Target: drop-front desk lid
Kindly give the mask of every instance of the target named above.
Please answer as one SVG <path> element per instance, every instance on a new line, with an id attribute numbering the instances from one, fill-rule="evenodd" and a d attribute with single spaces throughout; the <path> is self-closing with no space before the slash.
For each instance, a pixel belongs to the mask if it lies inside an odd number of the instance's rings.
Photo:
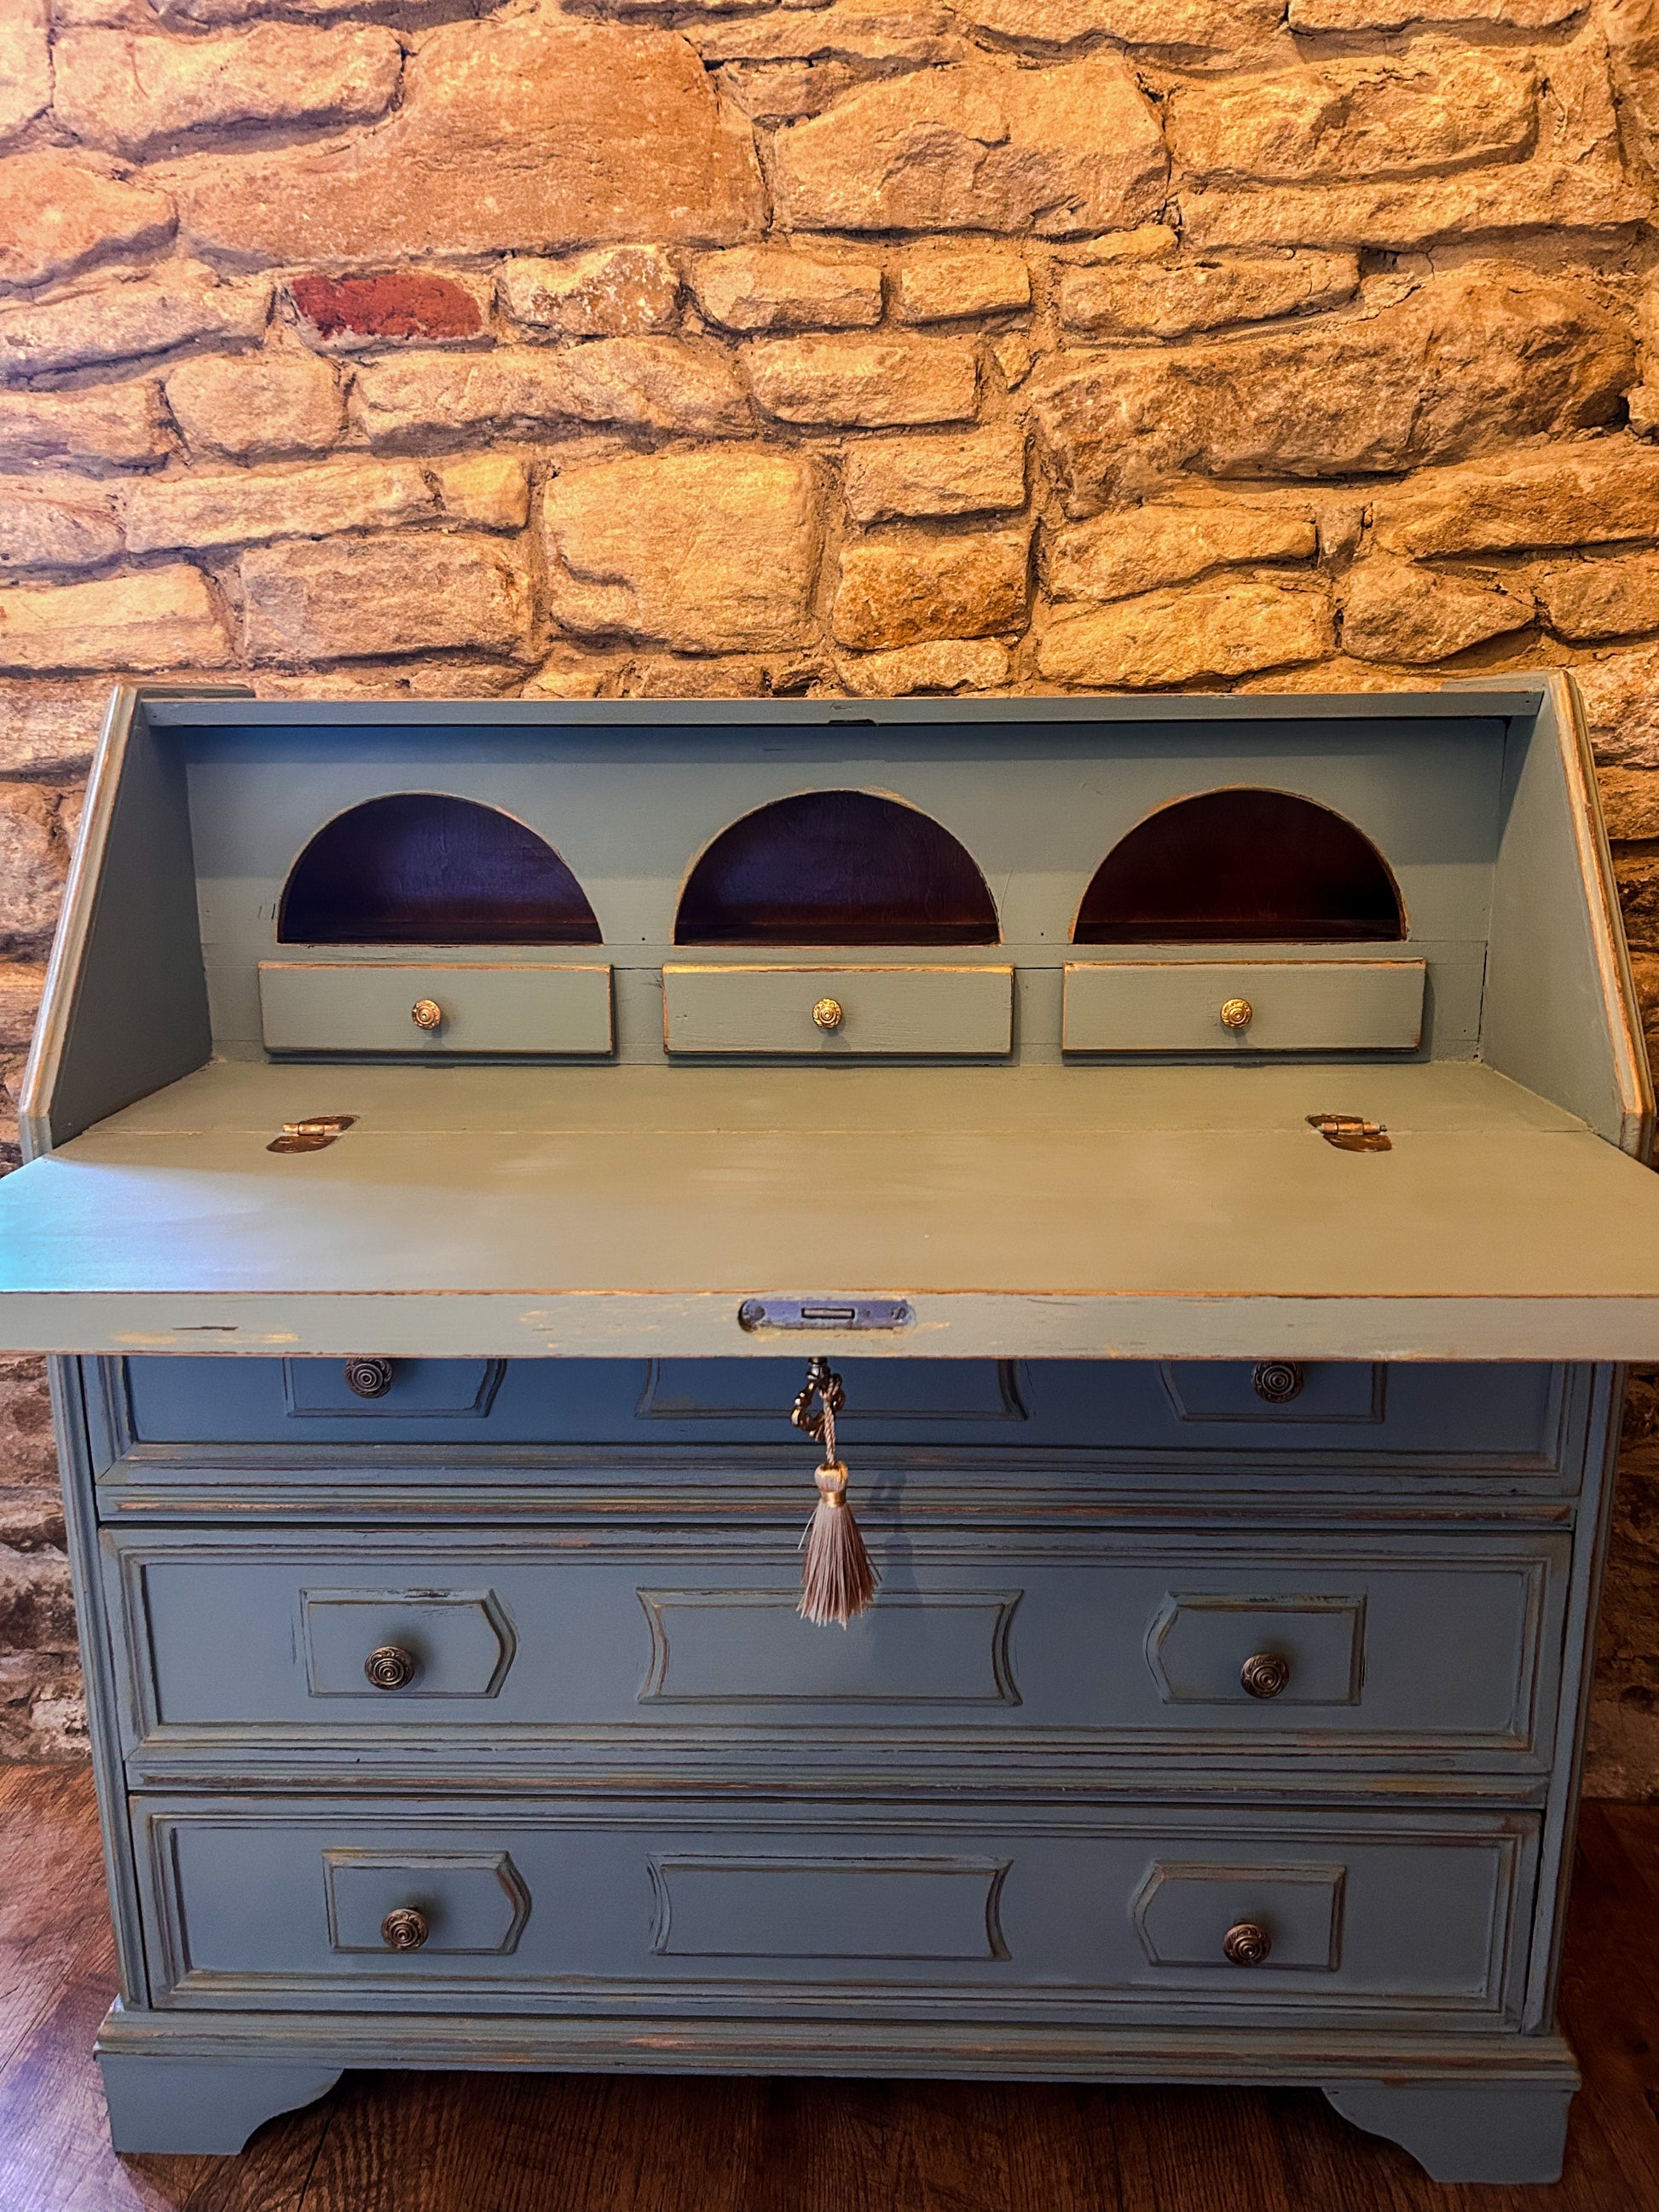
<path id="1" fill-rule="evenodd" d="M 582 708 L 371 711 L 122 697 L 115 703 L 29 1088 L 33 1160 L 0 1184 L 0 1342 L 20 1350 L 478 1356 L 771 1354 L 797 1346 L 898 1356 L 1659 1358 L 1659 1181 L 1642 1162 L 1652 1114 L 1589 775 L 1568 687 L 1554 683 L 1403 699 L 996 702 L 1000 724 L 952 701 L 826 732 L 822 709 L 784 710 L 648 709 L 660 805 L 643 806 L 640 762 L 625 762 L 637 838 L 585 833 L 583 806 L 648 713 Z M 1200 1052 L 1069 1048 L 1060 1010 L 1073 968 L 1121 961 L 1075 926 L 1097 857 L 1176 793 L 1249 787 L 1340 802 L 1384 856 L 1401 897 L 1395 942 L 1316 949 L 1371 971 L 1415 961 L 1423 1026 L 1375 1051 L 1281 1052 L 1218 1026 Z M 568 1059 L 445 1052 L 443 1028 L 358 1052 L 291 1052 L 259 1036 L 262 967 L 325 966 L 335 1023 L 385 981 L 404 1018 L 405 963 L 459 994 L 483 955 L 389 943 L 289 954 L 278 933 L 307 839 L 368 798 L 439 789 L 510 811 L 548 838 L 582 886 L 584 944 L 524 960 L 614 969 L 615 1038 Z M 1012 1042 L 955 1060 L 882 1045 L 896 1002 L 881 998 L 860 1050 L 855 994 L 898 963 L 885 951 L 689 950 L 672 918 L 720 825 L 778 793 L 885 792 L 947 823 L 982 867 L 997 933 L 963 951 L 924 946 L 914 968 L 1012 971 Z M 1299 951 L 1131 945 L 1127 1020 L 1191 1020 L 1194 959 L 1303 1008 Z M 742 1050 L 721 1052 L 718 1023 L 679 1057 L 664 1035 L 665 972 L 678 963 L 762 975 L 732 986 Z M 804 1030 L 768 1054 L 780 974 L 799 973 L 805 1010 L 828 969 L 850 1003 L 842 1038 Z M 1382 1124 L 1389 1150 L 1340 1149 L 1310 1122 L 1327 1112 Z M 284 1125 L 352 1116 L 331 1142 L 273 1152 Z M 950 767 L 965 757 L 989 797 L 953 805 Z M 678 781 L 667 718 L 698 772 Z"/>

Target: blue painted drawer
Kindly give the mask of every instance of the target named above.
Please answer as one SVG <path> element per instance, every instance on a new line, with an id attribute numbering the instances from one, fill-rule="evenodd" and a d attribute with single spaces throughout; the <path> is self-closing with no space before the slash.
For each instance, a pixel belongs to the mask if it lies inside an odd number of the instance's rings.
<path id="1" fill-rule="evenodd" d="M 967 1538 L 916 1516 L 870 1516 L 870 1536 L 886 1579 L 876 1608 L 842 1633 L 814 1630 L 798 1619 L 794 1528 L 679 1537 L 628 1526 L 402 1536 L 361 1530 L 334 1537 L 124 1530 L 104 1535 L 113 1617 L 125 1621 L 128 1740 L 151 1764 L 221 1750 L 232 1763 L 323 1750 L 375 1764 L 568 1757 L 625 1768 L 658 1751 L 811 1769 L 816 1758 L 884 1742 L 932 1760 L 1039 1746 L 1242 1759 L 1273 1747 L 1482 1768 L 1542 1767 L 1553 1731 L 1570 1540 L 1563 1535 L 1410 1534 L 1354 1528 L 1337 1538 L 1270 1540 L 1240 1529 L 1182 1534 L 978 1532 Z"/>
<path id="2" fill-rule="evenodd" d="M 1242 1362 L 1005 1362 L 840 1358 L 848 1390 L 847 1443 L 921 1449 L 1076 1449 L 1166 1465 L 1224 1459 L 1235 1464 L 1359 1463 L 1400 1467 L 1553 1468 L 1561 1455 L 1566 1370 L 1543 1364 L 1310 1364 L 1288 1371 Z M 787 1419 L 812 1339 L 797 1358 L 716 1360 L 394 1361 L 380 1395 L 357 1395 L 344 1362 L 182 1357 L 90 1363 L 105 1462 L 136 1445 L 282 1443 L 301 1451 L 357 1444 L 438 1444 L 453 1450 L 526 1443 L 608 1444 L 652 1450 L 733 1443 L 777 1446 L 791 1466 L 805 1449 Z"/>
<path id="3" fill-rule="evenodd" d="M 657 2008 L 897 2018 L 948 2012 L 997 2019 L 1156 2013 L 1261 2024 L 1277 2014 L 1412 2014 L 1486 2026 L 1510 2010 L 1536 1857 L 1536 1826 L 1528 1815 L 1205 1814 L 1176 1807 L 1049 1814 L 955 1806 L 931 1818 L 908 1808 L 749 1805 L 726 1811 L 667 1802 L 642 1811 L 595 1802 L 476 1805 L 462 1812 L 416 1804 L 138 1797 L 133 1810 L 151 1976 L 162 2006 L 546 2012 L 649 2000 Z M 1257 1929 L 1267 1949 L 1254 1964 L 1229 1957 L 1230 1933 Z"/>

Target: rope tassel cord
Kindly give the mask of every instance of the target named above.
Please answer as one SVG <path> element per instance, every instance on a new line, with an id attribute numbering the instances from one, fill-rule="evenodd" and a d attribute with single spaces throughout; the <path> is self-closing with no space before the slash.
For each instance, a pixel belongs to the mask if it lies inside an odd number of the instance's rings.
<path id="1" fill-rule="evenodd" d="M 836 1456 L 836 1413 L 845 1399 L 840 1376 L 830 1372 L 825 1361 L 814 1360 L 809 1368 L 807 1385 L 798 1398 L 792 1419 L 810 1434 L 822 1437 L 825 1458 L 814 1474 L 819 1499 L 801 1542 L 805 1551 L 799 1614 L 816 1626 L 839 1624 L 843 1627 L 872 1606 L 880 1577 L 871 1560 L 848 1497 L 848 1469 Z M 820 1401 L 822 1414 L 813 1415 L 810 1407 L 815 1395 Z"/>

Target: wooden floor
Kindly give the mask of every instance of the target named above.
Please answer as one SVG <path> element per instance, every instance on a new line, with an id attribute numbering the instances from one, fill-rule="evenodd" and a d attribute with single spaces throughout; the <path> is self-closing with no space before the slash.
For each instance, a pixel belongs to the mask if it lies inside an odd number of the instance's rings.
<path id="1" fill-rule="evenodd" d="M 92 2042 L 115 1981 L 88 1772 L 82 1769 L 0 1767 L 0 2212 L 1659 2212 L 1659 1810 L 1595 1804 L 1586 1809 L 1566 1961 L 1564 2015 L 1585 2069 L 1562 2184 L 1551 2189 L 1436 2188 L 1398 2148 L 1346 2126 L 1315 2093 L 538 2076 L 349 2076 L 320 2105 L 270 2124 L 240 2159 L 114 2158 L 108 2148 Z"/>

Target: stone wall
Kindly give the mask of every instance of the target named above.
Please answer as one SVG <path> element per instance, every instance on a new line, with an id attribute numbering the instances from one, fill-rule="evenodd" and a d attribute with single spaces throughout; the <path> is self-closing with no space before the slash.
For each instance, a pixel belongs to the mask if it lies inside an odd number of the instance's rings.
<path id="1" fill-rule="evenodd" d="M 638 696 L 1399 687 L 1445 672 L 1571 665 L 1589 701 L 1645 993 L 1659 1008 L 1659 498 L 1658 311 L 1646 289 L 1659 122 L 1659 0 L 594 0 L 557 6 L 438 0 L 0 0 L 0 1072 L 15 1083 L 102 692 L 114 672 L 240 675 L 267 696 Z M 76 1740 L 70 1611 L 39 1377 L 21 1364 L 0 1372 L 0 1750 L 69 1748 Z M 1659 1788 L 1659 1395 L 1638 1391 L 1609 1612 L 1596 1778 L 1633 1795 Z"/>

